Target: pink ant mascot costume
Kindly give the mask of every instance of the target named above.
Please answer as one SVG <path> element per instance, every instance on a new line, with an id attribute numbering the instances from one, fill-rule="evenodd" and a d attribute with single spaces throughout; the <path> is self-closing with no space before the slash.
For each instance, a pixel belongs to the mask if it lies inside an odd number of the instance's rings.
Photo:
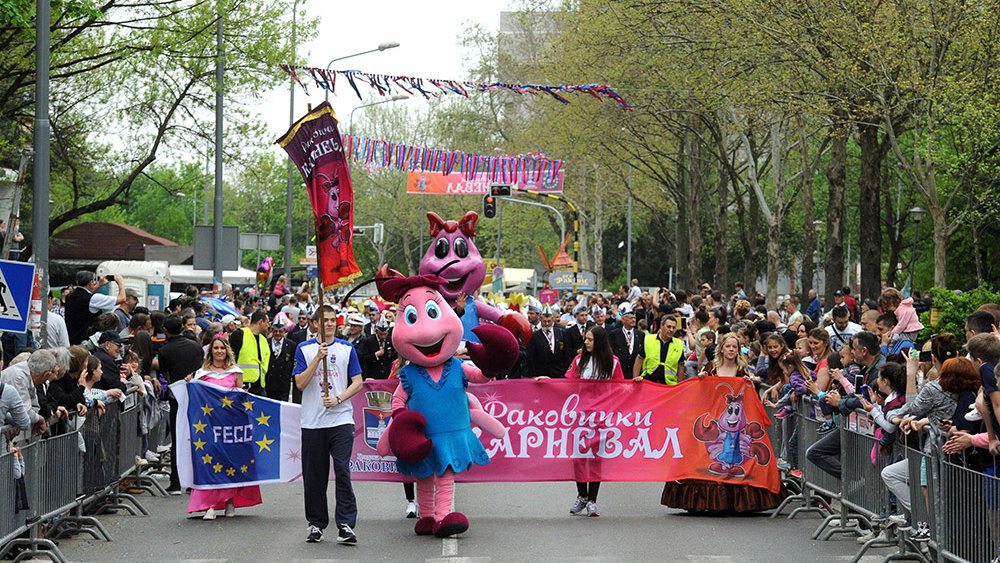
<path id="1" fill-rule="evenodd" d="M 378 274 L 378 291 L 386 301 L 397 303 L 399 312 L 392 336 L 392 342 L 399 356 L 409 362 L 399 372 L 400 383 L 393 395 L 393 419 L 377 446 L 380 455 L 396 455 L 399 473 L 416 478 L 417 499 L 421 518 L 415 523 L 415 534 L 446 537 L 465 532 L 470 526 L 465 514 L 453 511 L 455 474 L 470 469 L 473 464 L 486 465 L 491 460 L 471 428 L 472 421 L 495 437 L 502 437 L 506 431 L 498 421 L 483 410 L 478 400 L 466 391 L 469 382 L 485 382 L 497 374 L 510 369 L 517 356 L 518 342 L 507 329 L 497 325 L 483 325 L 473 329 L 481 343 L 467 343 L 468 354 L 476 366 L 465 364 L 454 356 L 464 336 L 462 323 L 438 289 L 448 281 L 434 274 L 405 277 L 383 265 Z"/>
<path id="2" fill-rule="evenodd" d="M 477 297 L 485 278 L 485 264 L 474 240 L 478 213 L 468 210 L 459 221 L 446 221 L 432 211 L 427 213 L 430 228 L 431 242 L 419 265 L 419 274 L 438 274 L 447 282 L 439 287 L 439 292 L 458 313 L 464 329 L 463 340 L 475 344 L 480 340 L 472 329 L 484 322 L 499 324 L 509 330 L 524 345 L 532 337 L 532 329 L 525 316 L 513 311 L 502 313 Z"/>

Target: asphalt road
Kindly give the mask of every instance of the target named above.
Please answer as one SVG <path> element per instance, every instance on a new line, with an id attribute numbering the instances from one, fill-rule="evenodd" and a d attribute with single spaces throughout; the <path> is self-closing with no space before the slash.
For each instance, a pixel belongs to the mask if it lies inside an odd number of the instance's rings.
<path id="1" fill-rule="evenodd" d="M 486 484 L 459 484 L 456 505 L 470 517 L 471 529 L 456 539 L 444 540 L 412 534 L 413 520 L 403 520 L 404 501 L 401 484 L 354 483 L 360 509 L 357 531 L 360 544 L 354 547 L 336 545 L 334 529 L 328 529 L 324 543 L 305 544 L 306 526 L 303 515 L 301 483 L 262 486 L 264 505 L 240 510 L 236 518 L 210 521 L 186 517 L 187 497 L 140 497 L 150 516 L 107 515 L 100 517 L 115 541 L 95 541 L 84 536 L 59 542 L 64 555 L 71 561 L 299 561 L 338 560 L 391 561 L 617 561 L 659 560 L 696 563 L 850 561 L 858 546 L 853 539 L 844 538 L 823 542 L 810 539 L 820 519 L 814 515 L 772 520 L 764 516 L 696 516 L 659 506 L 660 485 L 651 483 L 606 483 L 601 488 L 599 502 L 601 518 L 572 517 L 567 512 L 576 495 L 574 483 Z M 863 561 L 881 561 L 874 554 Z"/>

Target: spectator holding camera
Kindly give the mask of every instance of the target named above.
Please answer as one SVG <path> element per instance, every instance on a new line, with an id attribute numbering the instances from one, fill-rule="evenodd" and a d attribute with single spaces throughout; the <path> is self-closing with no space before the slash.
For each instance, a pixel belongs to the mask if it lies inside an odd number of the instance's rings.
<path id="1" fill-rule="evenodd" d="M 83 270 L 76 273 L 76 288 L 65 297 L 65 319 L 69 336 L 70 344 L 80 344 L 95 332 L 93 326 L 102 313 L 110 313 L 118 306 L 126 303 L 127 297 L 123 278 L 117 274 L 99 279 L 94 272 Z M 96 292 L 99 288 L 111 282 L 115 282 L 117 286 L 117 295 L 106 295 Z"/>

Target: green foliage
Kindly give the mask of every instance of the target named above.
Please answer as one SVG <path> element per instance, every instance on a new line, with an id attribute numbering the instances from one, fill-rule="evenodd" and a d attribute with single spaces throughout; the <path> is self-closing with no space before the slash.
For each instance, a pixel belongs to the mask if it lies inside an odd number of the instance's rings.
<path id="1" fill-rule="evenodd" d="M 935 333 L 949 332 L 955 334 L 960 343 L 965 341 L 965 322 L 967 317 L 982 305 L 988 303 L 1000 303 L 1000 292 L 993 290 L 987 286 L 979 286 L 971 291 L 961 292 L 938 288 L 931 289 L 933 304 L 933 310 L 921 315 L 921 322 L 926 326 L 920 337 L 925 340 Z M 937 325 L 931 326 L 932 314 L 935 310 L 939 312 Z"/>

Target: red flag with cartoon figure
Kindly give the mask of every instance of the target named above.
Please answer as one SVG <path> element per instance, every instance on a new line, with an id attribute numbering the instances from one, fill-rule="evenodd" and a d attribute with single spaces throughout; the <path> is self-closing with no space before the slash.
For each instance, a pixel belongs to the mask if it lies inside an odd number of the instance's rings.
<path id="1" fill-rule="evenodd" d="M 353 232 L 353 188 L 335 115 L 329 103 L 325 102 L 297 121 L 277 142 L 286 152 L 301 173 L 307 187 L 316 222 L 316 241 L 320 281 L 325 290 L 349 284 L 361 275 L 353 254 L 352 236 Z"/>

